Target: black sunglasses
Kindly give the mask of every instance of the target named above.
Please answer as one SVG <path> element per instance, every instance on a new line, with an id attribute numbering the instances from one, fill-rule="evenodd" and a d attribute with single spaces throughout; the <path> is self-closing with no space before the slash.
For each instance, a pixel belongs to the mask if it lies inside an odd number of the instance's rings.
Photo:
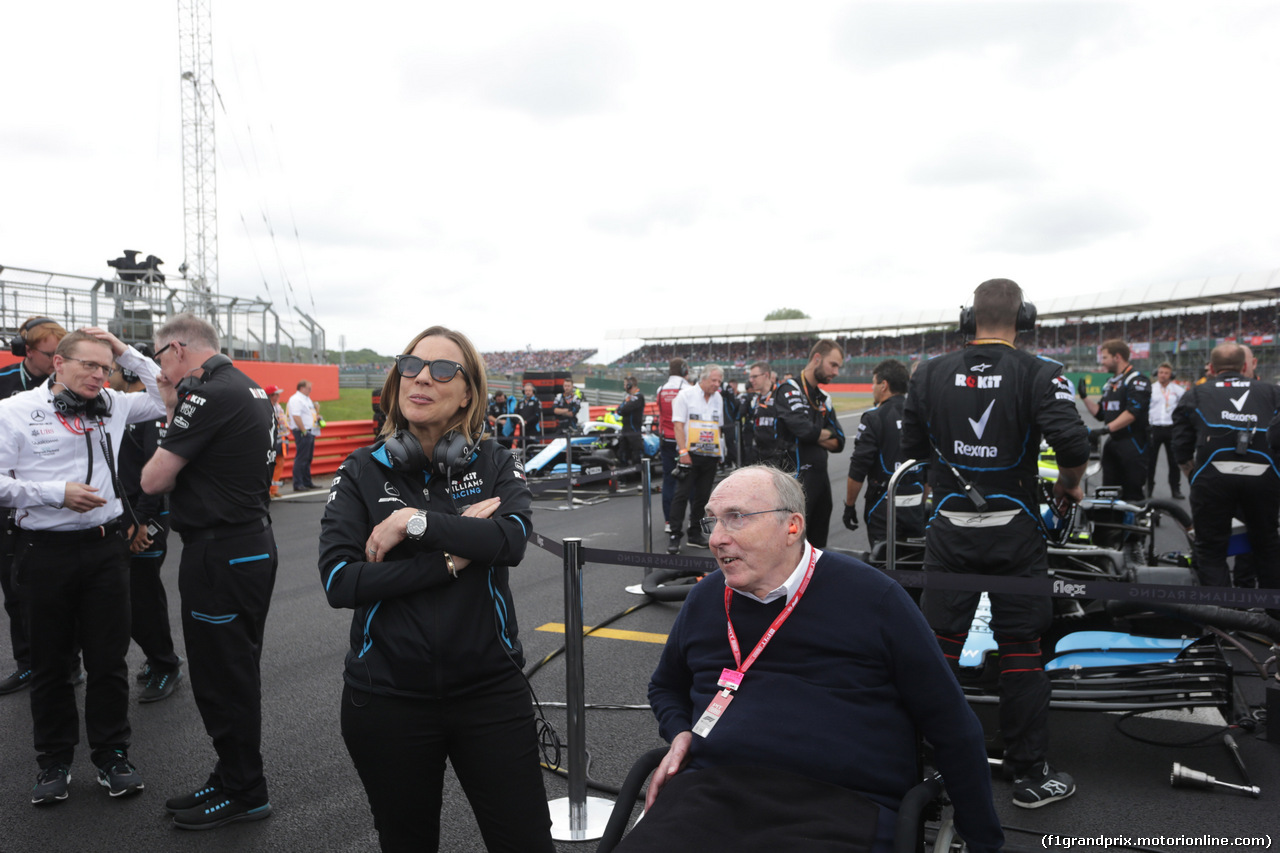
<path id="1" fill-rule="evenodd" d="M 152 357 L 153 361 L 158 365 L 160 362 L 160 356 L 176 344 L 180 346 L 187 346 L 186 342 L 176 341 L 171 341 L 171 342 L 158 350 Z"/>
<path id="2" fill-rule="evenodd" d="M 431 379 L 438 382 L 451 382 L 459 371 L 469 383 L 469 378 L 463 366 L 455 361 L 440 359 L 428 361 L 411 354 L 396 355 L 396 367 L 398 372 L 402 377 L 411 378 L 418 376 L 424 367 L 428 368 Z"/>

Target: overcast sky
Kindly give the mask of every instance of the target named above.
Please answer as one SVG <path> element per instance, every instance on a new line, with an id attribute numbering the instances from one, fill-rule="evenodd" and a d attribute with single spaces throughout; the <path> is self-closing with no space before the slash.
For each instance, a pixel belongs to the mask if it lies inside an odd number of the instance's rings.
<path id="1" fill-rule="evenodd" d="M 981 280 L 1002 275 L 1020 281 L 1030 299 L 1280 267 L 1275 81 L 1280 80 L 1280 5 L 1273 2 L 1101 2 L 505 3 L 213 0 L 221 292 L 303 307 L 327 329 L 329 345 L 394 352 L 428 324 L 441 323 L 467 331 L 482 349 L 596 347 L 612 358 L 634 344 L 604 341 L 606 328 L 757 320 L 782 305 L 819 317 L 960 305 Z M 4 3 L 0 57 L 0 264 L 95 276 L 125 247 L 158 254 L 175 275 L 184 253 L 177 9 L 175 1 Z"/>

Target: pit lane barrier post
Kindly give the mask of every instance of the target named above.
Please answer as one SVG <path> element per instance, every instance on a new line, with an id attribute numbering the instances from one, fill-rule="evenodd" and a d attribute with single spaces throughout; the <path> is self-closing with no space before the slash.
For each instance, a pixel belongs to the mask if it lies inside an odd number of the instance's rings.
<path id="1" fill-rule="evenodd" d="M 645 456 L 641 461 L 642 528 L 642 540 L 645 554 L 653 554 L 652 533 L 652 460 Z M 643 582 L 649 571 L 647 567 L 642 569 L 641 583 L 625 586 L 623 591 L 636 595 L 644 595 Z"/>
<path id="2" fill-rule="evenodd" d="M 583 565 L 582 538 L 572 537 L 563 540 L 565 623 L 565 639 L 568 797 L 551 800 L 548 805 L 552 818 L 552 838 L 563 841 L 579 841 L 599 839 L 603 834 L 613 803 L 608 799 L 586 797 L 585 677 L 583 623 Z"/>

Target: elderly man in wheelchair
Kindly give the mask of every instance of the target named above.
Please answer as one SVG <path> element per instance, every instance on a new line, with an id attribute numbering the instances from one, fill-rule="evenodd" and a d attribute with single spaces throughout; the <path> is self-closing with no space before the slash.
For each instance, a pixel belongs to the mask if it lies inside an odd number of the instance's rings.
<path id="1" fill-rule="evenodd" d="M 922 615 L 903 589 L 882 573 L 854 559 L 812 547 L 805 539 L 803 492 L 796 480 L 773 468 L 752 465 L 731 475 L 712 493 L 702 525 L 720 569 L 695 586 L 677 619 L 650 684 L 649 697 L 663 737 L 672 744 L 649 785 L 645 816 L 617 849 L 628 853 L 726 850 L 890 851 L 903 798 L 921 778 L 917 750 L 921 735 L 927 741 L 955 808 L 955 826 L 972 851 L 998 851 L 1004 840 L 994 807 L 983 733 Z"/>

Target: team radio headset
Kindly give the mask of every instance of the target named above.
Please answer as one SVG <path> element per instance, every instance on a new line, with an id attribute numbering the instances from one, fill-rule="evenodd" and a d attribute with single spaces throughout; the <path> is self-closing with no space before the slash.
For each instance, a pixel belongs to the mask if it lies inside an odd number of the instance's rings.
<path id="1" fill-rule="evenodd" d="M 960 311 L 959 326 L 960 333 L 970 338 L 965 345 L 999 344 L 1013 348 L 1013 343 L 999 338 L 977 338 L 977 325 L 975 312 L 973 306 L 962 306 Z M 935 445 L 934 450 L 939 460 L 946 465 L 976 509 L 980 513 L 985 512 L 988 506 L 984 496 L 961 474 L 957 467 L 941 454 Z M 1034 331 L 1037 315 L 1036 306 L 1023 300 L 1019 305 L 1015 321 L 1015 332 L 1025 333 Z"/>

